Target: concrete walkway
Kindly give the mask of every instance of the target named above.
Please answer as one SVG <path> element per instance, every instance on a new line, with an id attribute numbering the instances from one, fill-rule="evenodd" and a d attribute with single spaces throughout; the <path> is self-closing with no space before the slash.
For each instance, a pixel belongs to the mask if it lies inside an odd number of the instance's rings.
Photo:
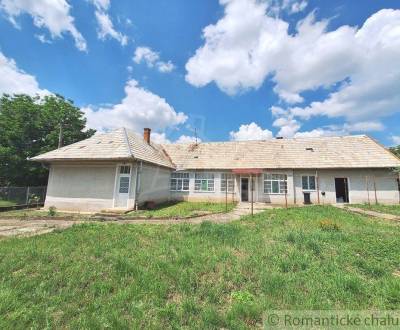
<path id="1" fill-rule="evenodd" d="M 333 206 L 335 206 L 339 208 L 360 214 L 387 220 L 396 221 L 400 222 L 400 217 L 395 215 L 368 210 L 363 209 L 349 206 L 345 205 L 339 205 L 337 204 Z"/>
<path id="2" fill-rule="evenodd" d="M 64 229 L 70 227 L 75 224 L 86 223 L 94 223 L 105 224 L 109 223 L 118 224 L 159 224 L 163 225 L 170 224 L 180 224 L 184 223 L 199 224 L 205 221 L 208 221 L 216 223 L 226 223 L 240 219 L 240 217 L 251 214 L 251 203 L 239 203 L 232 212 L 206 215 L 199 217 L 183 219 L 150 219 L 130 220 L 100 221 L 90 220 L 86 221 L 70 220 L 53 220 L 45 218 L 39 220 L 19 219 L 0 219 L 0 237 L 21 236 L 29 236 L 38 235 L 50 232 L 56 229 Z M 253 213 L 256 214 L 268 209 L 274 208 L 274 206 L 261 203 L 254 203 L 253 208 Z"/>

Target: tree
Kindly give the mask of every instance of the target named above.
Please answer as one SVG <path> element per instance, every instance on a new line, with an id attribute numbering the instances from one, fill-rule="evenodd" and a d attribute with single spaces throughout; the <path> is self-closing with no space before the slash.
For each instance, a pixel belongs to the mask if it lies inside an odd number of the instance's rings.
<path id="1" fill-rule="evenodd" d="M 71 100 L 67 100 L 58 95 L 50 95 L 42 97 L 37 96 L 33 97 L 21 94 L 22 95 L 3 95 L 0 99 L 0 185 L 9 185 L 22 186 L 47 184 L 47 169 L 39 164 L 26 159 L 57 148 L 60 125 L 62 125 L 64 146 L 92 136 L 96 132 L 92 130 L 85 130 L 86 119 L 80 109 L 75 106 Z"/>
<path id="2" fill-rule="evenodd" d="M 400 145 L 396 146 L 398 147 L 392 147 L 388 149 L 395 155 L 400 158 Z"/>

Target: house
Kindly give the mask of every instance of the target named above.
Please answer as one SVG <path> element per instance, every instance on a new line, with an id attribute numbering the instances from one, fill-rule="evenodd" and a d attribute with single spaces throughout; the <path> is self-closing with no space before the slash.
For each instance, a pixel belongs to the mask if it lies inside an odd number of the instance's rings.
<path id="1" fill-rule="evenodd" d="M 341 203 L 400 203 L 399 175 L 392 169 L 400 167 L 400 160 L 368 136 L 363 135 L 355 136 L 278 139 L 257 141 L 194 143 L 186 144 L 158 144 L 151 142 L 151 130 L 146 128 L 142 137 L 126 129 L 122 128 L 108 133 L 100 134 L 79 142 L 35 157 L 30 160 L 43 163 L 50 169 L 45 207 L 54 206 L 61 210 L 96 211 L 107 209 L 132 209 L 148 201 L 157 203 L 170 200 L 215 201 L 251 201 L 276 204 Z"/>

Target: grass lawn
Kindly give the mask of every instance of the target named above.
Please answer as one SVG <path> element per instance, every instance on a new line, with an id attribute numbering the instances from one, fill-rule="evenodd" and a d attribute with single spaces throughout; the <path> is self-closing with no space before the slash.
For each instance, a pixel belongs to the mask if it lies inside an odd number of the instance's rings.
<path id="1" fill-rule="evenodd" d="M 87 224 L 75 226 L 67 230 L 34 237 L 5 239 L 0 241 L 0 328 L 219 328 L 239 329 L 261 327 L 263 311 L 270 309 L 355 309 L 400 309 L 400 278 L 392 274 L 400 268 L 400 226 L 394 223 L 372 219 L 327 206 L 308 207 L 272 210 L 228 224 L 214 224 L 207 222 L 200 225 L 143 225 Z M 336 223 L 339 229 L 329 226 L 329 221 Z M 320 221 L 324 221 L 328 224 L 321 228 Z"/>
<path id="2" fill-rule="evenodd" d="M 48 211 L 31 208 L 32 209 L 13 210 L 5 212 L 1 212 L 0 215 L 0 219 L 4 216 L 12 216 L 16 218 L 24 218 L 28 219 L 31 217 L 47 217 L 51 218 L 52 217 L 49 213 Z M 76 213 L 70 213 L 60 212 L 56 211 L 55 216 L 75 217 L 81 219 L 87 218 L 89 216 L 85 215 Z"/>
<path id="3" fill-rule="evenodd" d="M 179 202 L 167 203 L 161 204 L 156 206 L 156 209 L 152 210 L 141 210 L 128 213 L 127 216 L 143 216 L 151 218 L 164 217 L 181 217 L 194 216 L 203 213 L 214 213 L 225 212 L 226 208 L 225 203 L 201 202 L 187 202 Z M 236 204 L 232 203 L 228 203 L 228 212 L 234 208 Z"/>
<path id="4" fill-rule="evenodd" d="M 356 204 L 350 206 L 358 207 L 363 209 L 370 210 L 378 212 L 391 214 L 400 216 L 400 204 L 391 205 L 375 204 L 367 205 L 369 204 Z"/>
<path id="5" fill-rule="evenodd" d="M 9 201 L 4 200 L 0 200 L 0 207 L 4 207 L 17 205 L 16 204 L 16 203 Z"/>

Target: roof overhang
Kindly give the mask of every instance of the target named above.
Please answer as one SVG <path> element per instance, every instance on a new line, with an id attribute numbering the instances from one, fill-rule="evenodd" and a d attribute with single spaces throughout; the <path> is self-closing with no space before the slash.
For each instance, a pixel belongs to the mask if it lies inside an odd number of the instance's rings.
<path id="1" fill-rule="evenodd" d="M 261 174 L 263 171 L 263 169 L 255 168 L 243 168 L 239 169 L 232 169 L 232 173 L 237 174 Z"/>

